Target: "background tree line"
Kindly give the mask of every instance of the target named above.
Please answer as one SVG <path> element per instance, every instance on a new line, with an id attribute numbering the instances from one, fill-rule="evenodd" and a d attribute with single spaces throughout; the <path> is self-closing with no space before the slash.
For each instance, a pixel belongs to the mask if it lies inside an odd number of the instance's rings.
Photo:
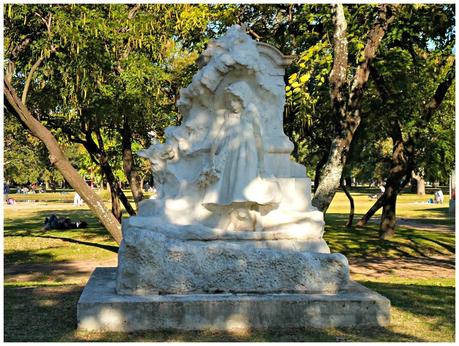
<path id="1" fill-rule="evenodd" d="M 314 204 L 325 213 L 335 193 L 348 177 L 383 180 L 386 190 L 358 224 L 363 225 L 379 208 L 383 208 L 380 237 L 390 237 L 395 229 L 397 195 L 411 179 L 445 180 L 454 166 L 454 112 L 455 10 L 453 5 L 249 5 L 166 5 L 154 4 L 132 5 L 117 4 L 105 5 L 6 5 L 5 9 L 4 35 L 5 39 L 5 177 L 19 181 L 29 165 L 48 179 L 65 179 L 84 199 L 117 241 L 121 239 L 119 223 L 122 207 L 131 215 L 135 215 L 137 203 L 143 198 L 141 183 L 149 169 L 147 163 L 136 158 L 135 151 L 149 145 L 151 133 L 162 141 L 165 127 L 181 122 L 175 105 L 180 89 L 188 84 L 197 67 L 196 60 L 209 40 L 222 34 L 232 24 L 246 24 L 248 33 L 254 38 L 276 46 L 285 54 L 295 54 L 296 60 L 288 69 L 285 77 L 287 102 L 284 114 L 284 129 L 295 145 L 294 158 L 306 166 L 315 183 Z M 85 172 L 102 176 L 110 187 L 112 211 L 106 211 L 99 197 L 91 191 L 81 177 Z M 132 206 L 119 183 L 128 182 L 135 202 Z"/>

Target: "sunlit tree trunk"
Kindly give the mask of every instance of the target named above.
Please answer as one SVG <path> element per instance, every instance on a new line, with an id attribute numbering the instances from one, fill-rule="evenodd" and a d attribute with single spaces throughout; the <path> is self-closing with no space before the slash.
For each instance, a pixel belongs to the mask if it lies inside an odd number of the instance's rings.
<path id="1" fill-rule="evenodd" d="M 322 170 L 321 176 L 313 198 L 312 204 L 325 213 L 339 187 L 343 170 L 346 162 L 353 137 L 361 121 L 360 106 L 364 91 L 370 72 L 370 65 L 375 56 L 380 43 L 386 32 L 389 24 L 393 19 L 389 5 L 379 5 L 378 17 L 368 35 L 366 44 L 363 53 L 363 58 L 356 71 L 350 88 L 348 82 L 348 56 L 347 25 L 342 4 L 335 4 L 334 9 L 334 18 L 335 30 L 333 40 L 333 50 L 334 54 L 333 65 L 330 75 L 330 91 L 332 110 L 336 117 L 336 130 L 335 136 L 332 140 L 328 158 Z"/>

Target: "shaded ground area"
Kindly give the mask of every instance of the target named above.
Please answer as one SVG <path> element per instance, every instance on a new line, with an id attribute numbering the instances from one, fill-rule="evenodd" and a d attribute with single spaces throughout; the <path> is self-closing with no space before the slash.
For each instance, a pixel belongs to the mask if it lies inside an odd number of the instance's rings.
<path id="1" fill-rule="evenodd" d="M 455 278 L 455 267 L 452 258 L 445 258 L 445 262 L 442 266 L 437 260 L 433 261 L 428 259 L 397 259 L 389 258 L 367 259 L 360 258 L 356 259 L 349 259 L 350 264 L 351 276 L 354 278 L 380 278 L 386 276 L 393 276 L 409 278 L 424 278 L 428 277 L 445 278 Z"/>
<path id="2" fill-rule="evenodd" d="M 80 261 L 62 262 L 50 264 L 36 264 L 14 265 L 6 266 L 4 269 L 4 278 L 5 282 L 32 282 L 45 281 L 61 283 L 86 283 L 93 270 L 97 267 L 117 267 L 117 259 L 115 256 L 113 259 L 102 262 L 88 261 Z"/>
<path id="3" fill-rule="evenodd" d="M 230 333 L 220 333 L 208 331 L 200 332 L 176 332 L 172 331 L 160 332 L 112 333 L 92 333 L 76 332 L 76 304 L 83 289 L 82 285 L 18 287 L 6 285 L 5 290 L 5 324 L 5 341 L 169 341 L 249 341 L 254 342 L 271 341 L 275 342 L 286 341 L 294 342 L 311 340 L 320 341 L 452 341 L 454 337 L 454 325 L 455 321 L 454 306 L 455 289 L 449 284 L 444 287 L 433 284 L 398 284 L 378 282 L 362 282 L 367 286 L 389 298 L 392 303 L 392 325 L 388 328 L 375 328 L 355 329 L 345 328 L 320 330 L 310 329 L 282 329 L 263 331 L 250 331 Z M 419 331 L 407 330 L 407 325 L 422 329 Z M 14 316 L 21 316 L 21 318 L 10 318 Z"/>
<path id="4" fill-rule="evenodd" d="M 397 218 L 397 225 L 404 227 L 415 228 L 419 230 L 423 230 L 434 231 L 455 233 L 455 225 L 448 225 L 436 223 L 429 223 L 429 221 L 432 222 L 432 220 L 428 220 L 425 222 L 420 222 L 419 220 L 410 218 Z M 381 219 L 372 217 L 369 222 L 371 222 L 379 224 Z"/>

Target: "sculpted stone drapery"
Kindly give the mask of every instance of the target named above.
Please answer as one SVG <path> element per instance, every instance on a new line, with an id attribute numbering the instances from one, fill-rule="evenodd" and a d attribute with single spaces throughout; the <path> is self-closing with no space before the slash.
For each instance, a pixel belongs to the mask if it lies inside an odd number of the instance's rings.
<path id="1" fill-rule="evenodd" d="M 284 72 L 291 59 L 269 45 L 252 40 L 240 26 L 233 26 L 218 40 L 211 41 L 199 60 L 200 68 L 188 86 L 181 90 L 177 106 L 183 117 L 182 124 L 165 129 L 166 143 L 155 143 L 138 154 L 151 160 L 159 197 L 141 202 L 138 215 L 122 222 L 124 239 L 119 252 L 117 291 L 121 294 L 208 292 L 215 290 L 226 291 L 327 291 L 337 290 L 348 278 L 347 260 L 341 254 L 332 254 L 322 237 L 324 227 L 323 214 L 311 205 L 311 191 L 305 168 L 289 159 L 293 145 L 283 131 L 283 111 L 285 100 Z M 252 275 L 260 272 L 267 279 L 262 289 Z M 324 271 L 323 275 L 313 276 L 315 270 Z M 296 268 L 294 273 L 287 275 L 291 268 Z M 295 272 L 302 268 L 306 271 L 301 274 Z"/>

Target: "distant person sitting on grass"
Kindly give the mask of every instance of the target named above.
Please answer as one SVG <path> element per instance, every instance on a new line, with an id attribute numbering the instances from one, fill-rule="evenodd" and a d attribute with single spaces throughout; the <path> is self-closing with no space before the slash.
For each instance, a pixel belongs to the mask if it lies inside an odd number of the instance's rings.
<path id="1" fill-rule="evenodd" d="M 73 205 L 76 206 L 81 206 L 85 203 L 84 202 L 80 195 L 76 192 L 75 193 Z"/>
<path id="2" fill-rule="evenodd" d="M 372 195 L 369 195 L 369 198 L 373 199 L 377 199 L 383 195 L 385 191 L 385 188 L 383 184 L 381 183 L 379 187 L 380 191 L 380 192 L 377 193 Z"/>
<path id="3" fill-rule="evenodd" d="M 442 190 L 437 190 L 434 194 L 434 203 L 443 204 L 444 196 Z"/>

